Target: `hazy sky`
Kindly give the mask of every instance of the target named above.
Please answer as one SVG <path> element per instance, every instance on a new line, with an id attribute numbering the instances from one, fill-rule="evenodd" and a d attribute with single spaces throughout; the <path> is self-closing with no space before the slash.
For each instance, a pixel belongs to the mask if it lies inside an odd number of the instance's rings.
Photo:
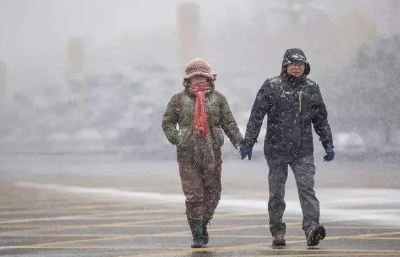
<path id="1" fill-rule="evenodd" d="M 58 77 L 62 73 L 65 62 L 65 51 L 68 39 L 72 37 L 81 36 L 91 44 L 108 44 L 112 45 L 123 37 L 134 37 L 135 33 L 143 33 L 156 30 L 157 33 L 161 33 L 165 30 L 175 29 L 176 17 L 176 7 L 180 0 L 170 0 L 166 1 L 160 0 L 0 0 L 0 59 L 5 60 L 7 65 L 9 83 L 18 87 L 22 84 L 26 84 L 25 80 L 30 77 L 30 81 L 52 80 L 48 77 Z M 205 25 L 212 24 L 212 19 L 221 20 L 229 15 L 232 9 L 236 9 L 238 14 L 244 5 L 244 1 L 230 0 L 229 6 L 225 7 L 228 1 L 201 0 L 201 5 Z"/>
<path id="2" fill-rule="evenodd" d="M 62 42 L 72 36 L 82 36 L 98 40 L 107 39 L 118 36 L 128 31 L 144 31 L 155 27 L 162 28 L 170 28 L 175 24 L 176 16 L 176 5 L 182 0 L 49 0 L 0 0 L 0 57 L 8 59 L 20 55 L 30 55 L 33 49 L 36 53 L 50 50 L 55 47 L 54 44 Z M 245 0 L 198 0 L 190 2 L 197 2 L 201 5 L 203 22 L 206 27 L 212 26 L 213 24 L 230 17 L 240 15 L 245 16 L 253 1 Z M 341 11 L 356 5 L 362 1 L 326 1 L 320 1 L 319 5 L 330 11 Z M 363 6 L 370 5 L 371 0 L 363 0 Z M 275 1 L 267 1 L 271 4 Z"/>
<path id="3" fill-rule="evenodd" d="M 167 31 L 175 29 L 176 15 L 176 6 L 182 0 L 0 0 L 0 59 L 6 60 L 10 81 L 16 83 L 22 77 L 48 76 L 56 71 L 62 72 L 67 41 L 70 37 L 81 36 L 93 44 L 114 44 L 115 41 L 127 36 L 133 37 L 139 33 L 152 31 L 161 34 Z M 285 1 L 261 0 L 198 0 L 190 2 L 196 2 L 200 4 L 202 16 L 202 25 L 204 29 L 210 31 L 224 20 L 248 17 L 251 9 L 258 3 L 262 3 L 265 8 L 271 8 L 272 4 Z M 330 1 L 315 1 L 329 13 L 339 13 L 350 8 L 359 7 L 370 14 L 378 7 L 375 0 Z M 382 12 L 389 1 L 381 0 L 380 11 L 376 11 L 375 18 L 377 22 L 383 24 Z"/>
<path id="4" fill-rule="evenodd" d="M 45 45 L 45 40 L 49 43 L 65 39 L 72 36 L 96 37 L 98 39 L 119 36 L 126 31 L 144 31 L 156 27 L 161 29 L 171 27 L 175 24 L 176 16 L 176 4 L 183 1 L 171 0 L 166 1 L 158 0 L 0 0 L 0 15 L 1 53 L 4 54 L 11 45 L 16 48 L 28 48 L 29 44 Z M 201 2 L 202 10 L 206 16 L 204 20 L 211 19 L 221 19 L 229 14 L 228 11 L 238 6 L 244 6 L 244 1 L 231 0 L 225 1 L 202 0 L 196 2 Z M 225 6 L 228 1 L 229 5 Z"/>

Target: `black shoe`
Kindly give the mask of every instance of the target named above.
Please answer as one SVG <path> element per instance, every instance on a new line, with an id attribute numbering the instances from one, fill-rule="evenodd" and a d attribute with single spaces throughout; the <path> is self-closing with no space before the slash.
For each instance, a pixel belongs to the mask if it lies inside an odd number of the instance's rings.
<path id="1" fill-rule="evenodd" d="M 203 241 L 204 245 L 207 245 L 209 241 L 209 235 L 207 229 L 207 225 L 211 224 L 210 223 L 210 219 L 208 218 L 203 218 L 202 229 L 203 227 Z"/>
<path id="2" fill-rule="evenodd" d="M 307 234 L 306 232 L 307 246 L 316 246 L 318 245 L 320 241 L 324 239 L 326 235 L 326 231 L 324 227 L 322 225 L 318 225 L 308 230 Z"/>
<path id="3" fill-rule="evenodd" d="M 205 246 L 204 242 L 203 241 L 203 220 L 201 219 L 192 219 L 188 218 L 188 222 L 192 233 L 193 239 L 193 241 L 191 245 L 191 248 L 201 248 Z"/>
<path id="4" fill-rule="evenodd" d="M 284 234 L 278 234 L 274 236 L 273 237 L 272 246 L 275 247 L 282 247 L 286 246 L 285 237 L 284 239 Z"/>

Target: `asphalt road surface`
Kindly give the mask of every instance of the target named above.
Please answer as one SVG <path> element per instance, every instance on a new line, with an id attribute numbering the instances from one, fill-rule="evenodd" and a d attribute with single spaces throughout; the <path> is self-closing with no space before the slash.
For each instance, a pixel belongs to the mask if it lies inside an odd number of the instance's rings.
<path id="1" fill-rule="evenodd" d="M 316 192 L 321 204 L 321 221 L 327 229 L 327 238 L 316 248 L 307 248 L 304 235 L 301 229 L 301 212 L 297 197 L 293 175 L 288 176 L 285 220 L 288 224 L 286 249 L 271 249 L 271 239 L 267 226 L 267 167 L 265 161 L 261 159 L 254 161 L 228 160 L 223 163 L 223 191 L 221 201 L 210 227 L 210 242 L 207 248 L 196 250 L 190 248 L 191 236 L 184 214 L 184 201 L 175 160 L 159 162 L 153 161 L 132 161 L 129 155 L 0 155 L 0 256 L 58 257 L 71 256 L 121 257 L 136 256 L 188 256 L 192 257 L 249 256 L 400 256 L 400 164 L 386 159 L 358 162 L 339 160 L 329 163 L 319 161 L 323 156 L 317 156 Z"/>

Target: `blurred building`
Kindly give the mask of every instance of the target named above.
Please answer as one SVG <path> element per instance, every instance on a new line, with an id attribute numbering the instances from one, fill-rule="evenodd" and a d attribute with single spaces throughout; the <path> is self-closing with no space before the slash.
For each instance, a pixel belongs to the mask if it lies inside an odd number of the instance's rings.
<path id="1" fill-rule="evenodd" d="M 74 75 L 82 73 L 84 69 L 85 59 L 85 44 L 82 38 L 78 37 L 73 38 L 69 39 L 67 48 L 66 52 L 67 64 L 67 73 L 70 75 Z"/>
<path id="2" fill-rule="evenodd" d="M 184 70 L 185 65 L 192 59 L 198 57 L 202 57 L 203 53 L 202 44 L 202 40 L 200 35 L 201 31 L 200 6 L 195 3 L 185 2 L 178 5 L 177 14 L 178 40 L 178 59 L 180 70 Z"/>
<path id="3" fill-rule="evenodd" d="M 6 74 L 7 73 L 6 64 L 4 61 L 0 60 L 0 100 L 2 101 L 6 100 L 7 96 L 7 90 L 6 86 L 7 81 Z"/>

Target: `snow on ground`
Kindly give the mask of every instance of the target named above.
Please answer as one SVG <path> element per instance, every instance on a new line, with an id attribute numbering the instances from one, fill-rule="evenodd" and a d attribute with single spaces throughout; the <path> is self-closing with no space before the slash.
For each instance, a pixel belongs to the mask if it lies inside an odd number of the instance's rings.
<path id="1" fill-rule="evenodd" d="M 319 191 L 323 219 L 337 219 L 353 221 L 355 220 L 368 222 L 377 225 L 381 225 L 400 226 L 400 190 L 396 189 L 362 189 L 340 188 L 327 188 Z M 85 187 L 67 186 L 56 184 L 45 184 L 29 182 L 17 182 L 16 186 L 27 188 L 33 188 L 42 190 L 55 191 L 60 193 L 64 193 L 81 197 L 108 198 L 117 201 L 135 201 L 139 200 L 148 203 L 152 202 L 171 205 L 178 204 L 182 204 L 184 198 L 182 194 L 162 194 L 154 192 L 139 192 L 122 190 L 115 188 L 99 188 Z M 221 201 L 219 207 L 220 210 L 226 210 L 238 212 L 247 212 L 264 213 L 267 209 L 267 204 L 266 199 L 246 199 L 235 198 L 225 195 Z M 301 210 L 298 201 L 292 199 L 287 200 L 286 215 L 297 215 L 301 217 Z M 348 194 L 351 190 L 351 195 Z"/>

